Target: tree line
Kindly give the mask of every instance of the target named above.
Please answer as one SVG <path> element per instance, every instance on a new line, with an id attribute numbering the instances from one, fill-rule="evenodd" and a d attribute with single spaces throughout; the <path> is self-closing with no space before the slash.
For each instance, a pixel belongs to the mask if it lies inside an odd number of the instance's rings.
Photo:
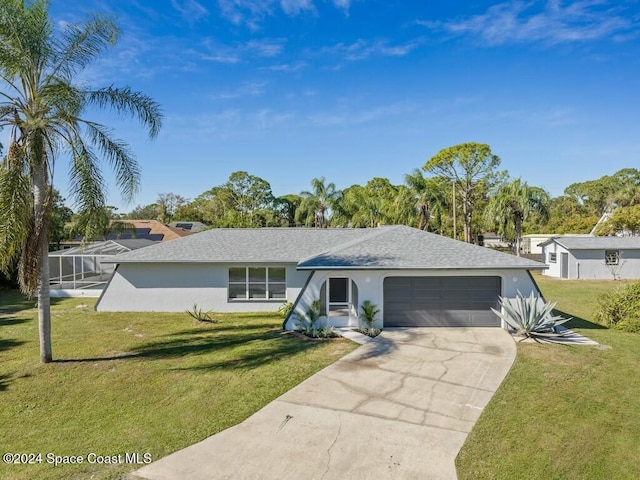
<path id="1" fill-rule="evenodd" d="M 591 181 L 573 183 L 566 188 L 563 195 L 552 197 L 543 188 L 531 185 L 522 179 L 510 177 L 506 170 L 500 170 L 501 159 L 492 153 L 489 144 L 467 143 L 441 150 L 421 167 L 405 175 L 403 184 L 394 185 L 387 178 L 375 177 L 363 185 L 354 184 L 341 191 L 324 177 L 311 179 L 309 190 L 275 197 L 268 181 L 245 171 L 233 171 L 226 182 L 202 193 L 192 200 L 175 193 L 161 193 L 155 203 L 137 207 L 127 214 L 110 213 L 112 218 L 131 219 L 156 219 L 164 223 L 198 221 L 213 228 L 290 227 L 339 227 L 364 228 L 382 225 L 402 224 L 474 243 L 483 232 L 492 231 L 513 243 L 517 252 L 520 237 L 527 233 L 589 233 L 606 212 L 611 218 L 599 228 L 598 234 L 611 234 L 624 230 L 635 234 L 640 233 L 640 171 L 630 167 Z"/>

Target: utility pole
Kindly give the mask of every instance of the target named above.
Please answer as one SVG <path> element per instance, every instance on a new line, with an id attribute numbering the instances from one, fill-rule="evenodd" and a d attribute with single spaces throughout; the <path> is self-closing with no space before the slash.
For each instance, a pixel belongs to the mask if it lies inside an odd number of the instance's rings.
<path id="1" fill-rule="evenodd" d="M 456 196 L 455 179 L 452 184 L 453 186 L 453 238 L 456 239 L 457 237 L 457 232 L 456 211 Z"/>

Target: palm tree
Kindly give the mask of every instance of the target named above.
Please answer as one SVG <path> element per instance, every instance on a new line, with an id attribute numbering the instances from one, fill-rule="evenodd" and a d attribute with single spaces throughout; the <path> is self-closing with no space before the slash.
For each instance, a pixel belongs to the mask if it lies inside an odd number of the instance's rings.
<path id="1" fill-rule="evenodd" d="M 327 228 L 329 225 L 329 212 L 332 208 L 340 196 L 341 192 L 337 190 L 334 183 L 327 183 L 324 176 L 319 178 L 313 178 L 311 182 L 312 191 L 304 191 L 299 195 L 303 198 L 300 209 L 303 213 L 305 211 L 313 213 L 313 225 L 317 228 Z"/>
<path id="2" fill-rule="evenodd" d="M 418 228 L 422 230 L 429 231 L 429 221 L 435 213 L 442 214 L 446 209 L 448 203 L 443 192 L 441 181 L 437 178 L 425 178 L 420 170 L 415 169 L 409 174 L 405 175 L 405 181 L 412 195 L 414 204 L 413 207 L 418 215 Z"/>
<path id="3" fill-rule="evenodd" d="M 549 195 L 541 188 L 529 186 L 526 182 L 516 179 L 499 187 L 495 195 L 491 197 L 485 211 L 485 217 L 488 223 L 493 226 L 497 225 L 498 233 L 507 238 L 511 237 L 515 239 L 516 253 L 519 257 L 523 223 L 536 215 L 543 221 L 547 221 L 549 214 Z"/>
<path id="4" fill-rule="evenodd" d="M 110 87 L 95 89 L 73 83 L 80 73 L 116 40 L 120 30 L 110 20 L 96 15 L 83 24 L 68 24 L 61 31 L 55 29 L 48 13 L 48 2 L 44 0 L 3 0 L 0 6 L 0 127 L 10 127 L 8 153 L 0 167 L 0 268 L 7 270 L 14 258 L 19 257 L 19 284 L 22 292 L 32 297 L 37 291 L 41 362 L 52 361 L 48 250 L 47 235 L 51 219 L 54 167 L 56 160 L 65 154 L 70 161 L 70 178 L 71 192 L 82 217 L 90 219 L 105 211 L 105 182 L 98 163 L 101 155 L 115 171 L 117 183 L 125 200 L 130 201 L 138 189 L 140 171 L 125 142 L 113 136 L 104 125 L 85 119 L 83 115 L 88 108 L 105 108 L 137 118 L 147 128 L 150 137 L 155 137 L 161 125 L 160 106 L 150 98 L 127 88 Z M 87 220 L 84 233 L 86 238 L 92 238 L 98 223 Z"/>

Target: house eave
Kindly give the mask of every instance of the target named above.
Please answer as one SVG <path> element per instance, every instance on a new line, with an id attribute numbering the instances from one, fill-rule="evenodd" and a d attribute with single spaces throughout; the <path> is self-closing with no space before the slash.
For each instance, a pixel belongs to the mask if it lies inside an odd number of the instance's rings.
<path id="1" fill-rule="evenodd" d="M 339 265 L 331 266 L 297 266 L 297 270 L 311 271 L 332 270 L 431 270 L 435 271 L 454 270 L 544 270 L 550 268 L 545 263 L 538 266 L 534 265 L 526 266 L 442 266 L 438 267 L 420 266 L 343 266 Z"/>

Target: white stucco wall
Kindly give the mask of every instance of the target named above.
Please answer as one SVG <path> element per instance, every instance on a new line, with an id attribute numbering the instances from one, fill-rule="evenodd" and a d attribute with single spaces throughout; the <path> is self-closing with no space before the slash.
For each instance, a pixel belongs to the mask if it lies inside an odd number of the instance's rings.
<path id="1" fill-rule="evenodd" d="M 305 283 L 310 273 L 297 271 L 294 265 L 249 265 L 255 266 L 286 267 L 286 300 L 256 301 L 228 300 L 228 270 L 232 265 L 193 263 L 139 263 L 119 265 L 96 307 L 97 311 L 143 311 L 182 312 L 196 304 L 205 311 L 228 312 L 255 311 L 275 311 L 286 301 L 294 301 Z"/>
<path id="2" fill-rule="evenodd" d="M 525 248 L 524 244 L 523 249 L 526 253 L 535 254 L 542 254 L 542 248 L 538 245 L 546 241 L 555 235 L 550 234 L 540 235 L 533 234 L 523 235 L 523 245 L 525 242 L 529 245 Z"/>
<path id="3" fill-rule="evenodd" d="M 499 276 L 502 280 L 502 291 L 501 296 L 514 299 L 519 290 L 526 297 L 533 291 L 536 296 L 538 295 L 537 287 L 526 270 L 395 270 L 368 271 L 362 270 L 346 270 L 344 271 L 316 271 L 312 279 L 296 307 L 295 313 L 303 316 L 311 303 L 320 297 L 320 290 L 323 283 L 331 277 L 347 277 L 355 281 L 358 289 L 358 304 L 368 299 L 380 308 L 378 327 L 383 327 L 384 309 L 384 278 L 394 276 Z M 358 323 L 357 315 L 349 318 L 332 319 L 329 321 L 325 318 L 322 323 L 338 327 L 346 326 L 357 327 Z M 286 326 L 287 329 L 295 329 L 295 321 L 289 321 Z"/>
<path id="4" fill-rule="evenodd" d="M 546 275 L 560 278 L 561 274 L 561 259 L 560 252 L 565 252 L 567 251 L 556 243 L 552 243 L 543 247 L 542 248 L 542 257 L 541 261 L 547 264 L 550 267 L 547 269 L 542 271 L 542 275 Z M 549 254 L 552 253 L 556 253 L 556 262 L 551 262 Z"/>
<path id="5" fill-rule="evenodd" d="M 568 253 L 568 279 L 596 279 L 613 280 L 614 276 L 612 272 L 613 268 L 620 279 L 640 279 L 640 250 L 619 250 L 620 254 L 619 267 L 610 267 L 605 265 L 605 249 L 581 250 L 576 250 L 570 251 L 559 245 L 553 243 L 545 247 L 544 256 L 544 261 L 549 265 L 549 269 L 543 272 L 543 274 L 556 277 L 561 279 L 561 253 Z M 557 254 L 557 263 L 549 263 L 548 253 L 555 250 Z"/>

